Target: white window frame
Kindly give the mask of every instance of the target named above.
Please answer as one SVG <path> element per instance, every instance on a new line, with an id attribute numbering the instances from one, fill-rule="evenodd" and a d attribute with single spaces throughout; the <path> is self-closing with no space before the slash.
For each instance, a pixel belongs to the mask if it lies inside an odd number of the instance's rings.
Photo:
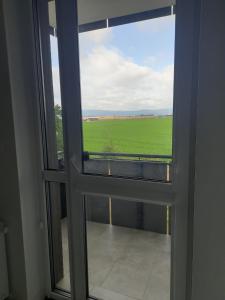
<path id="1" fill-rule="evenodd" d="M 103 195 L 109 195 L 116 197 L 149 203 L 171 205 L 173 217 L 172 231 L 171 300 L 185 300 L 190 291 L 192 250 L 191 244 L 192 240 L 192 216 L 194 175 L 194 163 L 193 159 L 195 146 L 195 111 L 197 72 L 198 32 L 198 24 L 199 4 L 194 0 L 177 0 L 176 7 L 176 32 L 175 55 L 174 97 L 173 132 L 173 179 L 171 183 L 165 183 L 122 178 L 116 178 L 82 174 L 82 129 L 79 63 L 77 12 L 76 0 L 56 0 L 56 8 L 57 30 L 59 53 L 61 93 L 63 108 L 63 114 L 65 149 L 65 171 L 43 170 L 44 181 L 65 182 L 67 186 L 67 198 L 69 229 L 70 263 L 71 283 L 71 299 L 85 300 L 88 296 L 87 288 L 86 245 L 84 210 L 84 195 L 88 194 Z M 68 295 L 58 294 L 50 290 L 50 295 L 56 299 L 68 299 Z"/>

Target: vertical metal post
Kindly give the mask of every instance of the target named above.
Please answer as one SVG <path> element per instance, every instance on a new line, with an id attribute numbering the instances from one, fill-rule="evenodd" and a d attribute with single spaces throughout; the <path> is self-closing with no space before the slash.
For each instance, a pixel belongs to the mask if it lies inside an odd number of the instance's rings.
<path id="1" fill-rule="evenodd" d="M 77 7 L 77 0 L 56 0 L 56 14 L 59 58 L 60 74 L 61 94 L 63 110 L 64 140 L 65 150 L 65 168 L 68 175 L 67 194 L 68 223 L 70 256 L 69 254 L 70 266 L 71 290 L 72 299 L 81 300 L 87 299 L 88 290 L 86 240 L 85 212 L 84 195 L 80 192 L 78 192 L 76 187 L 79 176 L 83 172 L 82 149 L 82 128 L 81 105 L 80 79 L 79 60 L 78 30 Z"/>

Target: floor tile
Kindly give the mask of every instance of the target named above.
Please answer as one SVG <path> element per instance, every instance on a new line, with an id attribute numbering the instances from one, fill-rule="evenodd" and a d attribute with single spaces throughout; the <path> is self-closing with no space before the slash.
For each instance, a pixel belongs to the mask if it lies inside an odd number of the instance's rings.
<path id="1" fill-rule="evenodd" d="M 138 299 L 142 299 L 142 297 L 146 288 L 148 280 L 148 271 L 144 271 L 142 268 L 138 268 L 135 266 L 131 264 L 126 264 L 116 263 L 104 282 L 102 286 L 104 288 L 132 298 L 132 297 Z"/>
<path id="2" fill-rule="evenodd" d="M 90 295 L 95 297 L 101 300 L 137 300 L 133 298 L 132 298 L 116 293 L 109 290 L 104 289 L 100 287 L 96 287 L 91 291 Z"/>
<path id="3" fill-rule="evenodd" d="M 169 236 L 141 230 L 92 222 L 87 222 L 88 251 L 89 283 L 91 295 L 104 300 L 169 300 L 170 286 L 170 250 L 171 240 Z M 70 290 L 69 275 L 69 257 L 67 235 L 67 225 L 65 221 L 62 224 L 62 232 L 64 268 L 64 277 L 57 285 L 58 287 L 66 290 Z"/>
<path id="4" fill-rule="evenodd" d="M 170 281 L 168 276 L 164 276 L 156 275 L 153 274 L 150 279 L 148 285 L 148 286 L 143 297 L 143 300 L 170 300 Z"/>

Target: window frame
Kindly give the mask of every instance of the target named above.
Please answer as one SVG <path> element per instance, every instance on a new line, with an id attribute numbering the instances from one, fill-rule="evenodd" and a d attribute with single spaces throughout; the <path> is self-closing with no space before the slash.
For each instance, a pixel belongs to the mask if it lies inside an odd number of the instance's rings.
<path id="1" fill-rule="evenodd" d="M 184 0 L 177 0 L 176 9 L 176 26 L 175 59 L 173 137 L 173 150 L 173 175 L 174 181 L 170 183 L 165 183 L 122 178 L 103 177 L 95 175 L 87 175 L 82 173 L 82 145 L 74 141 L 82 141 L 80 90 L 79 75 L 79 65 L 76 61 L 79 57 L 78 40 L 78 30 L 76 8 L 76 0 L 68 0 L 66 6 L 63 0 L 56 0 L 56 12 L 58 28 L 57 32 L 58 36 L 61 92 L 63 109 L 63 115 L 65 150 L 65 171 L 51 170 L 45 165 L 43 172 L 43 181 L 66 182 L 68 199 L 67 200 L 69 225 L 69 235 L 71 278 L 71 297 L 75 299 L 87 299 L 87 277 L 86 258 L 84 254 L 86 242 L 85 238 L 84 205 L 83 195 L 89 193 L 99 195 L 112 195 L 119 198 L 138 200 L 158 204 L 171 204 L 173 213 L 172 238 L 172 251 L 171 290 L 171 300 L 184 300 L 188 291 L 190 278 L 190 270 L 187 266 L 187 262 L 191 259 L 191 254 L 188 248 L 188 242 L 191 237 L 192 219 L 188 223 L 188 218 L 191 214 L 193 195 L 190 189 L 194 183 L 190 175 L 194 173 L 194 167 L 190 160 L 195 142 L 195 119 L 193 113 L 195 100 L 195 83 L 196 79 L 194 75 L 196 68 L 197 37 L 195 31 L 196 21 L 198 14 L 198 5 L 192 0 L 188 3 Z M 52 291 L 52 285 L 49 292 L 56 299 L 68 299 L 68 295 L 61 295 Z M 194 51 L 190 54 L 188 45 L 192 45 Z M 75 78 L 75 84 L 71 84 L 69 78 Z M 185 128 L 181 127 L 182 123 L 186 124 Z M 79 240 L 80 247 L 75 246 Z M 79 275 L 80 282 L 75 281 Z M 183 61 L 183 57 L 187 57 L 187 61 Z M 46 96 L 42 95 L 43 103 Z M 71 36 L 75 37 L 71 43 Z M 47 85 L 43 83 L 43 90 Z M 78 99 L 78 101 L 71 101 L 71 99 Z M 72 57 L 72 62 L 67 58 Z M 47 1 L 41 0 L 42 4 Z M 184 96 L 183 90 L 187 91 Z M 71 117 L 75 114 L 77 118 Z M 186 39 L 183 38 L 185 32 Z M 42 123 L 46 121 L 42 118 Z"/>

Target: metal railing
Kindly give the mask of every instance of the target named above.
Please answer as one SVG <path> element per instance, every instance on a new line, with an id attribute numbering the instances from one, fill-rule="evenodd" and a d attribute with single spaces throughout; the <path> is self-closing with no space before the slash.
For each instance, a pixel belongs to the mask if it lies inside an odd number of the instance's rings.
<path id="1" fill-rule="evenodd" d="M 160 160 L 164 161 L 167 160 L 172 160 L 172 156 L 170 155 L 151 154 L 141 154 L 137 153 L 135 154 L 131 153 L 127 153 L 103 152 L 84 152 L 83 155 L 84 160 L 88 160 L 92 158 L 91 157 L 103 159 L 107 158 L 108 159 L 123 159 L 130 158 L 140 160 L 145 160 L 143 159 L 151 160 L 156 159 L 157 161 Z"/>
<path id="2" fill-rule="evenodd" d="M 112 159 L 121 160 L 126 160 L 131 159 L 129 160 L 148 161 L 153 161 L 169 163 L 172 161 L 172 155 L 151 154 L 130 153 L 110 152 L 106 152 L 84 151 L 83 154 L 83 160 L 86 161 L 93 159 L 101 159 L 114 160 Z M 64 156 L 64 155 L 63 151 L 58 151 L 57 153 L 58 159 L 59 159 L 63 160 Z"/>

